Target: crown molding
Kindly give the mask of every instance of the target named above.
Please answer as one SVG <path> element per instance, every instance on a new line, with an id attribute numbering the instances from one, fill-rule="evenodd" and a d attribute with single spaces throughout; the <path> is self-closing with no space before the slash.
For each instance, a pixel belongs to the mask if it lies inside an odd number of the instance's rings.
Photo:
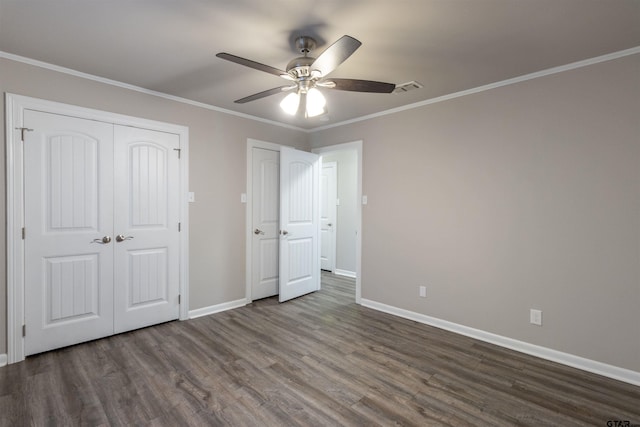
<path id="1" fill-rule="evenodd" d="M 309 129 L 304 129 L 299 127 L 251 115 L 230 110 L 212 105 L 160 92 L 102 77 L 90 74 L 21 56 L 2 51 L 0 51 L 0 57 L 14 61 L 81 78 L 113 86 L 126 89 L 153 96 L 166 99 L 201 108 L 252 120 L 268 124 L 308 133 Z"/>
<path id="2" fill-rule="evenodd" d="M 38 67 L 134 91 L 198 107 L 256 121 L 309 134 L 401 112 L 445 101 L 539 78 L 633 55 L 640 53 L 640 45 L 632 48 L 603 55 L 547 69 L 500 81 L 422 101 L 340 122 L 310 129 L 306 129 L 291 125 L 251 115 L 180 97 L 101 77 L 10 53 L 0 51 L 0 57 Z"/>
<path id="3" fill-rule="evenodd" d="M 336 123 L 310 129 L 311 133 L 351 124 L 417 108 L 481 92 L 551 75 L 584 67 L 640 53 L 640 46 L 584 60 L 535 72 L 489 84 L 457 92 L 391 109 Z"/>

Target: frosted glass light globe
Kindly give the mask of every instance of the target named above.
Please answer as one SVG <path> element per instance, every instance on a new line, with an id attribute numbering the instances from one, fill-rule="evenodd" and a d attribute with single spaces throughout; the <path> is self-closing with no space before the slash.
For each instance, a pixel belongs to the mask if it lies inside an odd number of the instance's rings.
<path id="1" fill-rule="evenodd" d="M 291 115 L 295 115 L 297 111 L 299 106 L 300 98 L 297 93 L 294 92 L 289 94 L 281 101 L 280 106 L 287 114 Z"/>
<path id="2" fill-rule="evenodd" d="M 319 90 L 315 88 L 308 89 L 307 95 L 306 116 L 309 117 L 314 117 L 323 114 L 325 111 L 326 99 Z"/>

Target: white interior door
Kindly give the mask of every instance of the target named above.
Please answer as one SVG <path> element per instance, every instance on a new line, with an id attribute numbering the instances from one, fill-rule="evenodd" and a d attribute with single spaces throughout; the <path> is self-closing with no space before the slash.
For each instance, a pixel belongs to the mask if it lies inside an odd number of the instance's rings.
<path id="1" fill-rule="evenodd" d="M 28 110 L 24 114 L 24 126 L 34 130 L 24 133 L 25 289 L 25 354 L 29 355 L 113 334 L 113 154 L 113 126 L 100 122 Z"/>
<path id="2" fill-rule="evenodd" d="M 320 269 L 333 272 L 335 268 L 336 236 L 337 204 L 337 162 L 323 162 L 320 179 L 320 236 L 321 244 Z"/>
<path id="3" fill-rule="evenodd" d="M 114 231 L 113 248 L 115 252 L 114 332 L 118 333 L 179 318 L 179 223 L 180 187 L 179 160 L 180 138 L 175 134 L 117 125 L 114 130 L 115 140 L 115 178 Z"/>
<path id="4" fill-rule="evenodd" d="M 280 154 L 280 224 L 279 301 L 282 302 L 320 289 L 319 244 L 320 213 L 319 204 L 319 185 L 320 165 L 319 156 L 315 154 L 296 150 L 282 146 Z"/>
<path id="5" fill-rule="evenodd" d="M 254 147 L 252 153 L 252 239 L 251 297 L 252 300 L 278 295 L 278 273 L 279 243 L 278 238 L 279 196 L 280 189 L 279 180 L 279 152 L 271 150 Z"/>

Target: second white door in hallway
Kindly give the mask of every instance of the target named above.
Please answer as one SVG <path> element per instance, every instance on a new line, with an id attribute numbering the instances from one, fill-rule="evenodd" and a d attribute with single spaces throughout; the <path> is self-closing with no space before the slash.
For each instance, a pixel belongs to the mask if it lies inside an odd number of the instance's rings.
<path id="1" fill-rule="evenodd" d="M 337 202 L 337 162 L 323 162 L 322 167 L 320 180 L 321 184 L 320 195 L 320 203 L 321 215 L 320 219 L 321 225 L 321 256 L 320 261 L 322 270 L 333 272 L 335 270 L 336 256 Z"/>

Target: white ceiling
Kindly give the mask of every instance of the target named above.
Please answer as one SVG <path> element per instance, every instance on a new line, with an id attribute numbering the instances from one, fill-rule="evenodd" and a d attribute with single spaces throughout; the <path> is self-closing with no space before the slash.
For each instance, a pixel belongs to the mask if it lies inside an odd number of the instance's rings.
<path id="1" fill-rule="evenodd" d="M 640 46 L 640 0 L 269 0 L 0 0 L 0 51 L 33 59 L 152 90 L 307 129 L 343 121 L 585 59 Z M 233 100 L 288 83 L 283 79 L 216 58 L 215 53 L 224 51 L 282 69 L 297 55 L 291 43 L 295 36 L 311 35 L 321 42 L 316 54 L 346 33 L 364 44 L 330 76 L 384 81 L 399 84 L 413 80 L 423 83 L 425 88 L 402 94 L 373 94 L 325 90 L 329 111 L 328 118 L 300 119 L 284 115 L 278 105 L 283 93 L 245 104 L 235 104 Z"/>

